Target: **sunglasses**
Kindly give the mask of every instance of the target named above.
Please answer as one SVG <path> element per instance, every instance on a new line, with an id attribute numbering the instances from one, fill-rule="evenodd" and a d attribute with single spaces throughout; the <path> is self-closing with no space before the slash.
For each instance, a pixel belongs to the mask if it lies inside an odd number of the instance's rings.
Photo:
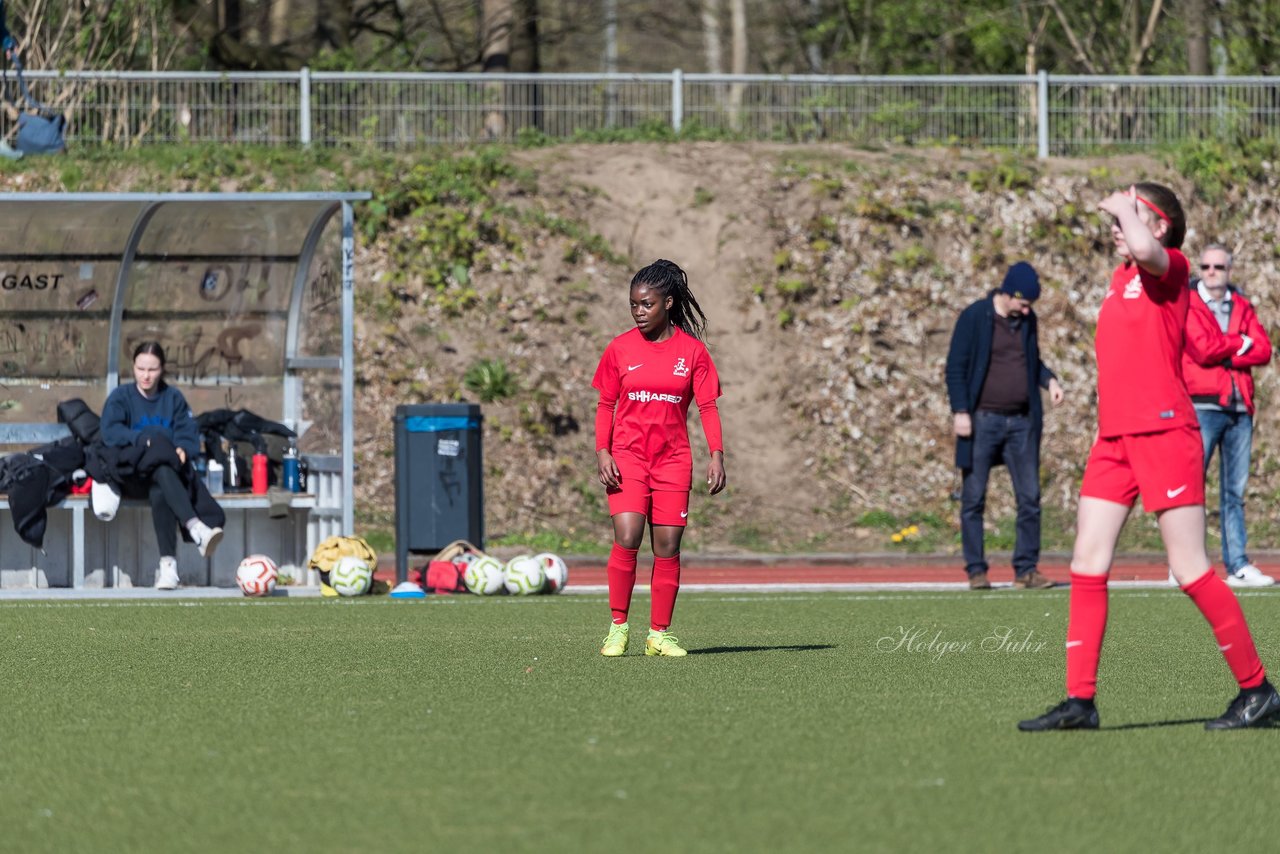
<path id="1" fill-rule="evenodd" d="M 1211 269 L 1221 271 L 1225 271 L 1228 266 L 1221 264 L 1201 264 L 1199 268 L 1203 271 L 1207 271 Z"/>

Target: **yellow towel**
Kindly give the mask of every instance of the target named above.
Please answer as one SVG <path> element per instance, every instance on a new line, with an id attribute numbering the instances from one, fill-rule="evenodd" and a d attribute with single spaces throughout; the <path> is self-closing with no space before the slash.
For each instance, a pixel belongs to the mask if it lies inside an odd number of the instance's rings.
<path id="1" fill-rule="evenodd" d="M 354 556 L 363 559 L 372 570 L 376 570 L 378 557 L 376 553 L 362 537 L 331 536 L 319 544 L 311 555 L 308 565 L 310 569 L 325 573 L 329 572 L 339 559 L 346 556 Z"/>

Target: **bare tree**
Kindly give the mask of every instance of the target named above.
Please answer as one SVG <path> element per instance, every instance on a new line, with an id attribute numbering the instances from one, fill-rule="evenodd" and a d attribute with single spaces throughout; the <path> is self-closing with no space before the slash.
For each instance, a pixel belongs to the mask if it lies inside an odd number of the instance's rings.
<path id="1" fill-rule="evenodd" d="M 1187 48 L 1187 64 L 1188 72 L 1193 75 L 1207 75 L 1209 71 L 1209 0 L 1180 0 L 1180 12 L 1186 28 Z"/>
<path id="2" fill-rule="evenodd" d="M 618 54 L 617 31 L 618 23 L 617 0 L 604 0 L 604 70 L 606 74 L 616 74 L 618 69 Z M 618 96 L 615 83 L 610 79 L 606 89 L 606 127 L 615 127 L 617 123 L 617 108 Z"/>
<path id="3" fill-rule="evenodd" d="M 351 46 L 353 37 L 353 21 L 354 17 L 353 0 L 316 0 L 315 41 L 316 45 L 321 47 L 326 46 L 341 50 Z"/>
<path id="4" fill-rule="evenodd" d="M 482 18 L 482 70 L 487 73 L 502 73 L 510 71 L 510 59 L 511 39 L 514 22 L 513 0 L 481 0 Z M 497 139 L 504 137 L 506 124 L 503 103 L 504 86 L 500 83 L 487 86 L 487 94 L 491 108 L 485 119 L 484 130 L 486 138 Z"/>
<path id="5" fill-rule="evenodd" d="M 705 61 L 707 73 L 714 74 L 719 74 L 723 72 L 722 58 L 722 48 L 720 26 L 720 0 L 701 0 L 700 9 L 700 14 L 703 36 Z"/>
<path id="6" fill-rule="evenodd" d="M 748 39 L 745 0 L 730 0 L 732 35 L 732 73 L 736 75 L 746 74 L 747 69 Z M 743 83 L 734 83 L 730 88 L 729 102 L 732 127 L 739 128 L 741 121 L 741 108 L 744 91 Z"/>
<path id="7" fill-rule="evenodd" d="M 277 39 L 283 40 L 289 37 L 294 14 L 294 0 L 272 0 L 272 2 L 263 4 L 268 8 L 268 25 L 264 27 L 263 44 L 273 44 Z"/>
<path id="8" fill-rule="evenodd" d="M 810 71 L 814 73 L 821 73 L 824 64 L 821 46 L 812 36 L 807 40 L 805 51 Z M 821 23 L 823 15 L 822 0 L 808 0 L 808 27 L 811 33 L 816 31 Z"/>
<path id="9" fill-rule="evenodd" d="M 1099 21 L 1091 15 L 1098 10 L 1092 7 L 1087 11 L 1078 11 L 1073 7 L 1074 15 L 1068 15 L 1059 0 L 1047 1 L 1071 46 L 1074 56 L 1088 74 L 1119 73 L 1134 75 L 1140 73 L 1154 42 L 1158 25 L 1164 9 L 1163 0 L 1153 0 L 1144 18 L 1141 0 L 1125 4 L 1123 27 L 1116 28 L 1113 21 Z M 1124 39 L 1114 42 L 1103 36 L 1110 31 L 1124 32 Z"/>

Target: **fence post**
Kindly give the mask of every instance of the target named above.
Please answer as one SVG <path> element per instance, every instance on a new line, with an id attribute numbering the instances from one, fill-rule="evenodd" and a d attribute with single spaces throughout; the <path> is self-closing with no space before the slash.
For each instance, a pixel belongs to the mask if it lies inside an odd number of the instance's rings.
<path id="1" fill-rule="evenodd" d="M 300 89 L 299 96 L 299 121 L 300 143 L 305 147 L 309 147 L 311 143 L 311 92 L 309 67 L 304 67 L 300 70 L 299 85 Z"/>
<path id="2" fill-rule="evenodd" d="M 1049 155 L 1049 121 L 1048 98 L 1048 75 L 1046 70 L 1042 69 L 1037 74 L 1037 155 L 1039 159 L 1046 159 Z"/>
<path id="3" fill-rule="evenodd" d="M 672 104 L 672 112 L 671 121 L 673 130 L 677 135 L 681 131 L 683 115 L 683 74 L 681 69 L 677 68 L 672 71 L 672 94 L 671 98 Z"/>

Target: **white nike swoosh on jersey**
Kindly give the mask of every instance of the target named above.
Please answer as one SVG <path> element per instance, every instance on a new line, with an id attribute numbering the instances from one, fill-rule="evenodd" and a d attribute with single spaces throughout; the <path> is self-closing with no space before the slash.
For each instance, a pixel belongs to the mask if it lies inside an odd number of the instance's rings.
<path id="1" fill-rule="evenodd" d="M 1186 483 L 1176 489 L 1170 489 L 1166 490 L 1167 498 L 1174 498 L 1183 492 L 1187 487 Z"/>
<path id="2" fill-rule="evenodd" d="M 632 371 L 639 368 L 643 366 L 643 363 L 634 366 L 628 365 L 628 371 Z"/>
<path id="3" fill-rule="evenodd" d="M 689 512 L 685 511 L 680 513 L 681 518 L 687 518 Z"/>

